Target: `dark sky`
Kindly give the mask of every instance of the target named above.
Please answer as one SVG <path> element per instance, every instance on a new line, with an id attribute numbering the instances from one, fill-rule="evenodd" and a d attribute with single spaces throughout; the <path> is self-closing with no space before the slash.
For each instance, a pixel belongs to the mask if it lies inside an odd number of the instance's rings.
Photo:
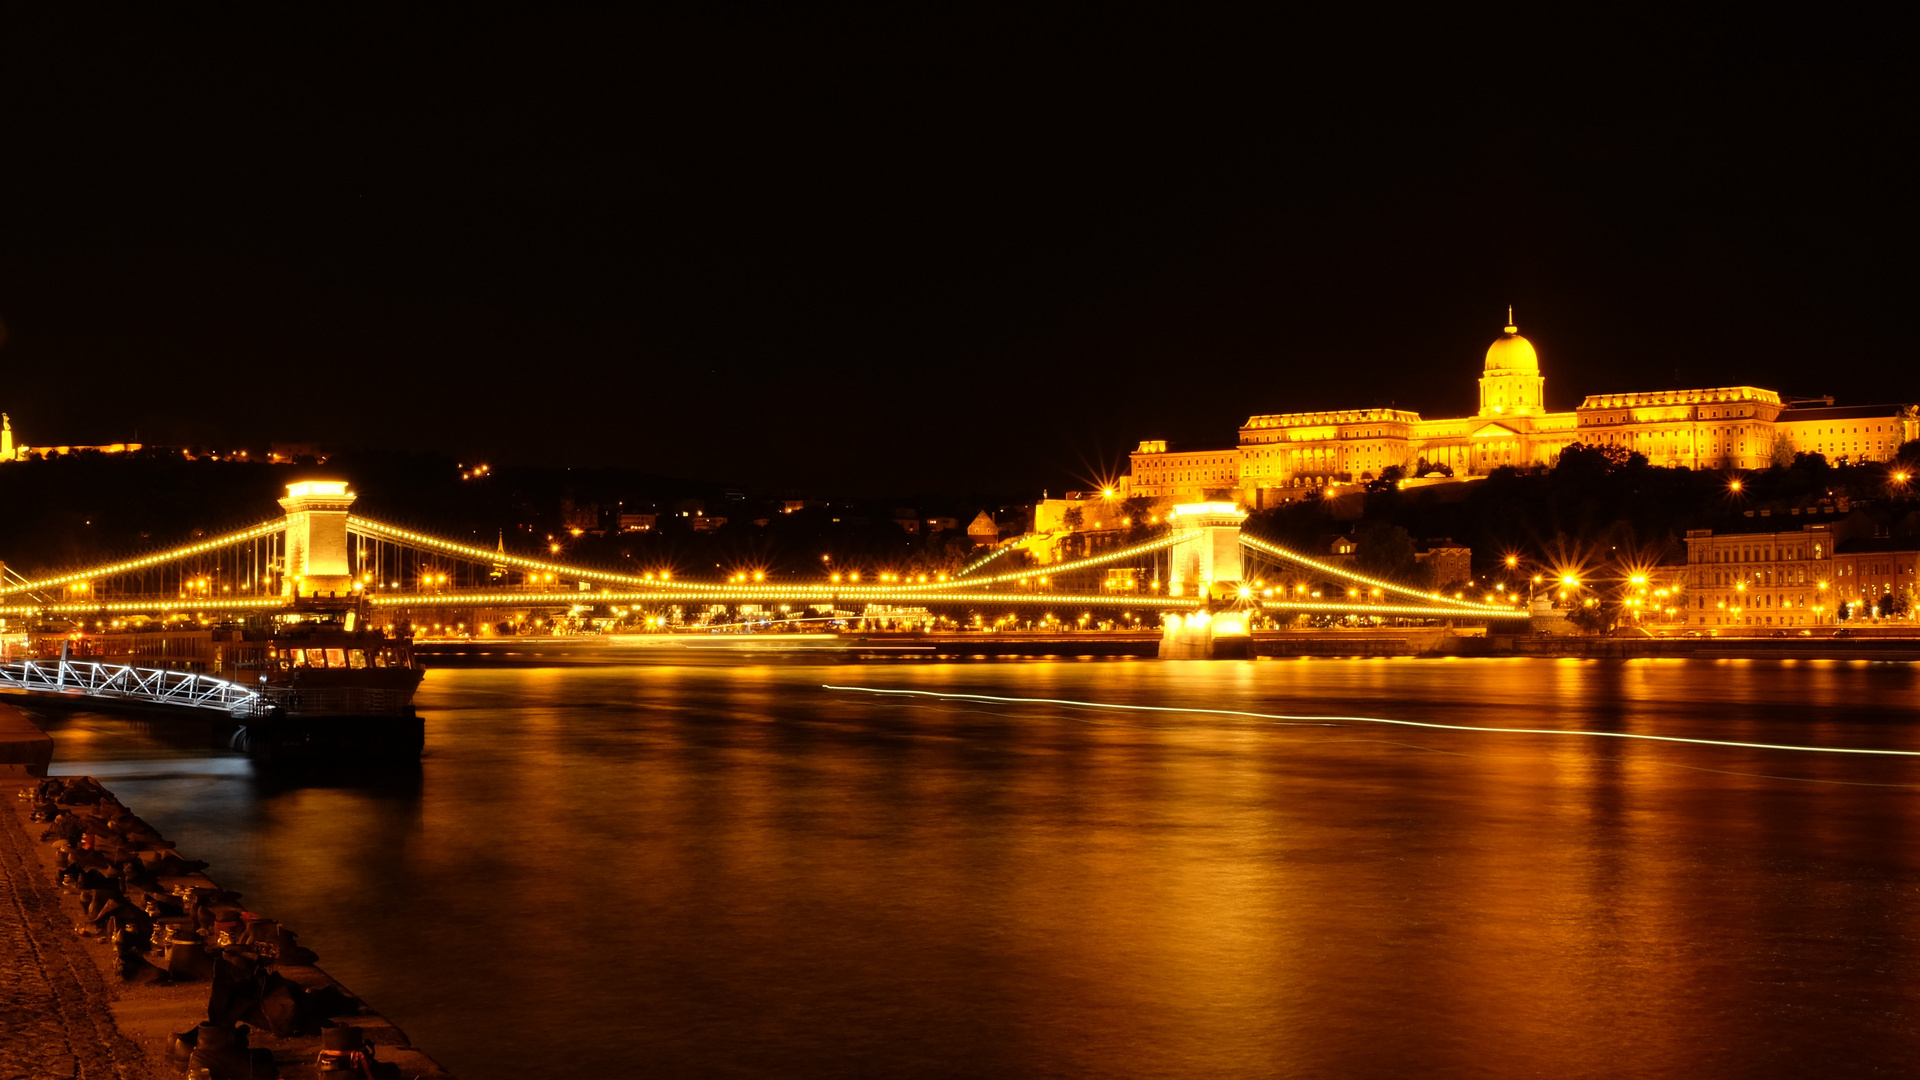
<path id="1" fill-rule="evenodd" d="M 408 23 L 330 12 L 305 24 L 110 18 L 59 26 L 7 26 L 0 104 L 0 403 L 29 442 L 314 440 L 413 447 L 523 463 L 621 464 L 695 478 L 838 492 L 1058 488 L 1089 477 L 1144 437 L 1230 441 L 1248 413 L 1392 403 L 1440 416 L 1469 410 L 1481 357 L 1511 303 L 1544 359 L 1550 404 L 1568 408 L 1587 392 L 1749 383 L 1858 403 L 1920 399 L 1913 330 L 1912 70 L 1896 26 L 1741 22 L 1523 22 L 1045 23 L 1018 15 L 937 22 L 797 21 L 733 6 L 675 22 L 535 13 L 516 21 Z"/>

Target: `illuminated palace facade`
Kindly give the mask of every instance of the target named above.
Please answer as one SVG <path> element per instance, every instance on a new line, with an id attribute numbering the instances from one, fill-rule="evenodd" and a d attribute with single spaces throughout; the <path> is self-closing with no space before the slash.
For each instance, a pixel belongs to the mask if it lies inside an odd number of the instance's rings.
<path id="1" fill-rule="evenodd" d="M 1503 466 L 1549 465 L 1571 443 L 1611 445 L 1642 454 L 1654 465 L 1692 468 L 1747 469 L 1768 466 L 1781 439 L 1795 451 L 1819 452 L 1836 461 L 1888 460 L 1903 442 L 1920 437 L 1920 410 L 1911 405 L 1834 407 L 1830 398 L 1796 403 L 1771 390 L 1748 386 L 1590 395 L 1571 412 L 1548 412 L 1544 405 L 1544 381 L 1534 346 L 1517 331 L 1510 314 L 1503 335 L 1488 348 L 1478 387 L 1478 411 L 1471 417 L 1429 420 L 1414 411 L 1386 408 L 1254 415 L 1242 426 L 1237 447 L 1179 449 L 1162 440 L 1146 440 L 1132 453 L 1128 492 L 1133 496 L 1186 502 L 1228 496 L 1255 507 L 1277 505 L 1334 484 L 1363 483 L 1398 465 L 1411 478 L 1423 458 L 1431 469 L 1444 465 L 1457 477 L 1483 475 Z"/>

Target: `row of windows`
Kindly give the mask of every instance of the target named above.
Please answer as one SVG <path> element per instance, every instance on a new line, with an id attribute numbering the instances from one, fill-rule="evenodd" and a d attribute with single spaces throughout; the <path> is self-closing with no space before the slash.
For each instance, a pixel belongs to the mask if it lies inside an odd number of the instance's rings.
<path id="1" fill-rule="evenodd" d="M 1803 567 L 1790 567 L 1779 571 L 1755 568 L 1732 571 L 1715 571 L 1707 587 L 1724 587 L 1743 581 L 1764 585 L 1804 583 L 1807 579 L 1807 569 Z M 1896 562 L 1878 562 L 1863 564 L 1841 561 L 1832 566 L 1832 575 L 1835 579 L 1856 577 L 1862 574 L 1877 577 L 1890 577 L 1913 576 L 1916 572 L 1914 564 L 1902 565 Z"/>
<path id="2" fill-rule="evenodd" d="M 1806 583 L 1807 577 L 1806 567 L 1794 567 L 1777 572 L 1771 570 L 1736 573 L 1725 571 L 1716 571 L 1712 585 L 1727 586 L 1739 581 L 1747 581 L 1765 585 Z"/>
<path id="3" fill-rule="evenodd" d="M 1712 556 L 1704 561 L 1717 563 L 1736 562 L 1786 561 L 1807 558 L 1807 548 L 1797 545 L 1777 547 L 1767 546 L 1762 547 L 1712 550 L 1707 553 Z M 1818 559 L 1823 557 L 1824 545 L 1814 544 L 1812 557 Z"/>
<path id="4" fill-rule="evenodd" d="M 1785 597 L 1775 594 L 1750 594 L 1746 601 L 1756 609 L 1784 606 L 1790 608 L 1797 606 L 1803 608 L 1807 606 L 1807 594 L 1803 592 L 1796 597 Z M 1704 608 L 1708 606 L 1710 598 L 1700 595 L 1697 599 L 1697 607 Z M 1725 601 L 1714 602 L 1717 608 L 1725 608 Z"/>
<path id="5" fill-rule="evenodd" d="M 1654 423 L 1685 424 L 1687 420 L 1661 420 L 1657 419 L 1637 420 L 1630 412 L 1597 416 L 1588 415 L 1580 418 L 1580 422 L 1590 425 L 1620 423 Z M 1701 414 L 1703 418 L 1713 419 L 1752 416 L 1752 409 L 1730 410 L 1721 410 L 1708 410 Z"/>
<path id="6" fill-rule="evenodd" d="M 391 650 L 336 649 L 303 649 L 297 648 L 285 650 L 280 656 L 278 666 L 283 670 L 289 667 L 336 668 L 364 669 L 370 666 L 377 667 L 402 666 Z"/>
<path id="7" fill-rule="evenodd" d="M 1183 472 L 1169 475 L 1161 474 L 1147 474 L 1141 478 L 1143 483 L 1161 483 L 1179 481 L 1229 478 L 1234 474 L 1224 471 L 1207 471 L 1203 472 Z"/>
<path id="8" fill-rule="evenodd" d="M 1837 432 L 1830 428 L 1823 433 L 1818 431 L 1811 433 L 1817 435 L 1824 434 L 1830 436 L 1837 434 L 1861 434 L 1866 432 L 1865 424 L 1856 429 L 1843 429 Z M 1889 426 L 1874 425 L 1871 430 L 1875 433 L 1882 433 L 1897 430 Z"/>

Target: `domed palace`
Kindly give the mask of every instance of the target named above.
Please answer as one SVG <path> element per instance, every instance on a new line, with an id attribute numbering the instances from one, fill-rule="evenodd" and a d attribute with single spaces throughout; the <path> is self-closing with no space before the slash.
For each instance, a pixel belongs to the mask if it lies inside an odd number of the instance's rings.
<path id="1" fill-rule="evenodd" d="M 1527 415 L 1540 413 L 1544 407 L 1543 395 L 1544 379 L 1540 374 L 1537 353 L 1530 341 L 1518 333 L 1509 307 L 1508 320 L 1502 337 L 1490 345 L 1485 355 L 1484 371 L 1480 381 L 1480 415 Z"/>
<path id="2" fill-rule="evenodd" d="M 1886 460 L 1903 442 L 1920 437 L 1920 408 L 1910 405 L 1835 407 L 1831 398 L 1787 399 L 1775 391 L 1749 386 L 1590 395 L 1570 412 L 1547 412 L 1539 356 L 1532 342 L 1520 334 L 1511 307 L 1502 334 L 1487 348 L 1479 380 L 1478 411 L 1471 418 L 1427 419 L 1414 411 L 1386 408 L 1254 415 L 1242 426 L 1237 447 L 1179 447 L 1158 439 L 1144 440 L 1132 455 L 1128 495 L 1180 502 L 1231 497 L 1252 508 L 1277 505 L 1333 485 L 1366 483 L 1396 465 L 1406 477 L 1450 472 L 1455 479 L 1483 476 L 1503 466 L 1551 465 L 1566 446 L 1575 442 L 1620 446 L 1660 466 L 1715 469 L 1765 467 L 1780 453 L 1819 452 L 1834 461 Z"/>

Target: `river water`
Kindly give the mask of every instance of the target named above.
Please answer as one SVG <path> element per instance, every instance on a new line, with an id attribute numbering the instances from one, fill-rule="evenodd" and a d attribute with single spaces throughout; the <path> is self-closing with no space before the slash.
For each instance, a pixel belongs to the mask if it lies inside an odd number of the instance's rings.
<path id="1" fill-rule="evenodd" d="M 1920 752 L 1920 665 L 1852 662 L 1401 660 L 1071 661 L 678 664 L 431 671 L 419 697 L 429 737 L 418 776 L 275 778 L 174 729 L 84 713 L 53 722 L 57 773 L 93 772 L 253 907 L 300 931 L 328 968 L 465 1079 L 634 1075 L 755 1077 L 1646 1076 L 1913 1075 L 1920 1063 L 1920 758 L 1108 707 L 1217 710 Z M 955 699 L 826 686 L 1053 701 Z"/>

